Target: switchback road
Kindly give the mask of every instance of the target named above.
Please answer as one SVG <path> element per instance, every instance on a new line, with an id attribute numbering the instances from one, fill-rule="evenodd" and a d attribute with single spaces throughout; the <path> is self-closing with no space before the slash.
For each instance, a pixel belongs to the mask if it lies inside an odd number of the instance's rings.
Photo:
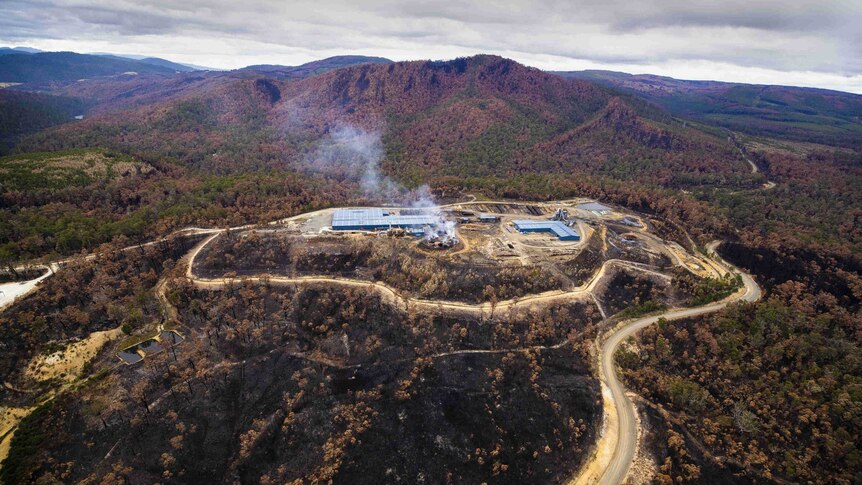
<path id="1" fill-rule="evenodd" d="M 620 344 L 640 330 L 653 324 L 662 318 L 670 321 L 699 316 L 719 311 L 729 305 L 740 301 L 753 302 L 761 298 L 761 289 L 749 275 L 741 273 L 744 288 L 735 294 L 719 302 L 694 308 L 676 309 L 661 314 L 622 322 L 607 334 L 601 344 L 598 356 L 600 377 L 605 413 L 605 423 L 602 435 L 597 444 L 595 454 L 590 462 L 572 482 L 576 484 L 591 484 L 614 485 L 623 483 L 633 462 L 638 442 L 638 423 L 634 406 L 627 396 L 616 370 L 614 356 Z M 721 262 L 726 267 L 730 266 L 725 262 Z"/>

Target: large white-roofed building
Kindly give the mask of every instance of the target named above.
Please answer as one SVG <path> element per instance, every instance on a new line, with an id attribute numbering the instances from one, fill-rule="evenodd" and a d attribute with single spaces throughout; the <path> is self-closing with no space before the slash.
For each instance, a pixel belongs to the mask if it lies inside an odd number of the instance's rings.
<path id="1" fill-rule="evenodd" d="M 350 208 L 348 209 L 339 209 L 334 212 L 332 220 L 332 229 L 344 231 L 368 231 L 394 228 L 411 229 L 419 229 L 429 226 L 433 226 L 439 223 L 440 219 L 437 215 L 427 214 L 396 215 L 385 209 L 377 208 Z"/>

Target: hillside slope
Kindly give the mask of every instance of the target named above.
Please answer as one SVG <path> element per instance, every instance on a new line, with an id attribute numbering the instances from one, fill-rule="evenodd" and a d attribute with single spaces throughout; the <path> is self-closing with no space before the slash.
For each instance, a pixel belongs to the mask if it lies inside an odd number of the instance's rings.
<path id="1" fill-rule="evenodd" d="M 52 126 L 72 121 L 78 116 L 83 116 L 88 108 L 88 103 L 80 99 L 61 96 L 55 96 L 38 93 L 22 92 L 5 89 L 0 91 L 0 156 L 9 153 L 15 141 L 20 136 L 39 131 Z"/>
<path id="2" fill-rule="evenodd" d="M 478 56 L 446 62 L 422 61 L 356 65 L 297 80 L 278 79 L 259 72 L 195 73 L 109 82 L 101 80 L 76 83 L 56 92 L 64 95 L 99 100 L 92 118 L 31 140 L 24 148 L 40 150 L 87 146 L 97 140 L 115 149 L 134 152 L 161 152 L 206 171 L 229 172 L 288 164 L 300 169 L 312 162 L 316 169 L 336 175 L 341 168 L 314 160 L 336 132 L 347 127 L 380 137 L 381 169 L 408 184 L 419 184 L 439 176 L 509 176 L 525 172 L 609 174 L 661 184 L 699 184 L 705 180 L 736 183 L 749 172 L 746 164 L 721 132 L 711 133 L 675 120 L 655 107 L 587 81 L 569 80 L 493 56 Z M 624 170 L 612 169 L 622 161 Z"/>
<path id="3" fill-rule="evenodd" d="M 607 71 L 576 71 L 557 73 L 567 78 L 589 80 L 631 93 L 658 105 L 676 115 L 692 118 L 749 134 L 851 147 L 862 147 L 862 96 L 854 94 L 822 89 L 718 82 L 714 81 L 690 81 L 652 75 L 636 75 Z"/>
<path id="4" fill-rule="evenodd" d="M 171 74 L 176 71 L 171 68 L 133 60 L 114 57 L 80 54 L 69 52 L 46 52 L 29 54 L 11 54 L 0 56 L 0 82 L 16 82 L 21 83 L 55 81 L 71 81 L 80 79 L 121 74 L 126 72 Z"/>

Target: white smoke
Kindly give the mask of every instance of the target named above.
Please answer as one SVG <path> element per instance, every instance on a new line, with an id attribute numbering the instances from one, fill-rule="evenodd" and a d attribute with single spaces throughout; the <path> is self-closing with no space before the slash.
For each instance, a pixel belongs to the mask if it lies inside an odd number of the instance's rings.
<path id="1" fill-rule="evenodd" d="M 376 131 L 368 131 L 349 125 L 343 125 L 334 129 L 318 145 L 312 157 L 311 165 L 315 170 L 331 176 L 344 176 L 358 181 L 365 195 L 372 199 L 395 200 L 405 191 L 403 186 L 380 172 L 380 163 L 384 155 L 384 151 L 380 133 Z"/>
<path id="2" fill-rule="evenodd" d="M 428 185 L 422 185 L 410 193 L 410 207 L 415 209 L 422 210 L 423 213 L 434 216 L 436 222 L 425 235 L 425 239 L 440 238 L 445 240 L 456 238 L 455 222 L 446 219 L 444 214 L 439 205 L 435 200 Z"/>
<path id="3" fill-rule="evenodd" d="M 333 176 L 345 176 L 358 181 L 365 196 L 373 200 L 379 200 L 419 210 L 424 214 L 432 215 L 437 220 L 430 231 L 426 232 L 426 238 L 436 237 L 455 238 L 455 222 L 446 220 L 443 212 L 434 198 L 428 185 L 424 185 L 410 191 L 400 183 L 381 173 L 380 164 L 384 157 L 384 149 L 380 132 L 376 130 L 369 131 L 350 125 L 343 125 L 336 128 L 318 144 L 310 164 L 315 170 Z"/>

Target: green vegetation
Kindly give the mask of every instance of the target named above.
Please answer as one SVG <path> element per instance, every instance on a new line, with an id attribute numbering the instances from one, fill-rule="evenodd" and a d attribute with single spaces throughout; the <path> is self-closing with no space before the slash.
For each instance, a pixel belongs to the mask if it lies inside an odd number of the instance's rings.
<path id="1" fill-rule="evenodd" d="M 710 396 L 708 392 L 695 382 L 679 377 L 675 377 L 670 380 L 668 387 L 668 396 L 670 400 L 674 405 L 683 410 L 692 413 L 698 413 L 703 411 Z"/>
<path id="2" fill-rule="evenodd" d="M 157 129 L 169 131 L 196 130 L 203 128 L 212 128 L 215 124 L 216 120 L 213 111 L 204 99 L 192 99 L 180 101 L 167 112 L 159 121 L 156 125 Z"/>
<path id="3" fill-rule="evenodd" d="M 91 103 L 77 98 L 16 91 L 8 89 L 0 89 L 0 155 L 11 153 L 16 141 L 19 137 L 45 129 L 56 125 L 73 121 L 75 116 L 85 114 Z"/>
<path id="4" fill-rule="evenodd" d="M 108 147 L 0 158 L 0 261 L 5 262 L 55 253 L 68 254 L 112 240 L 118 246 L 151 239 L 186 225 L 226 226 L 266 221 L 321 207 L 376 202 L 359 198 L 358 180 L 341 170 L 313 171 L 308 161 L 339 123 L 363 126 L 384 119 L 381 171 L 412 187 L 427 183 L 446 198 L 472 191 L 491 198 L 551 200 L 587 196 L 646 213 L 657 228 L 684 227 L 698 245 L 722 238 L 721 255 L 755 276 L 768 299 L 687 322 L 662 322 L 643 331 L 636 349 L 617 354 L 631 388 L 672 415 L 658 424 L 665 460 L 656 481 L 671 483 L 705 479 L 709 469 L 728 467 L 741 479 L 844 483 L 862 480 L 862 372 L 859 330 L 862 326 L 862 172 L 858 97 L 804 90 L 743 86 L 712 93 L 667 97 L 670 112 L 699 120 L 676 119 L 643 102 L 589 83 L 576 83 L 487 56 L 446 63 L 407 63 L 336 70 L 316 78 L 287 82 L 269 78 L 262 93 L 255 80 L 219 76 L 182 86 L 143 79 L 74 83 L 64 93 L 102 99 L 97 117 L 14 139 L 18 150 L 39 152 L 77 147 Z M 155 285 L 164 259 L 136 254 L 97 268 L 65 269 L 0 323 L 2 371 L 10 376 L 40 350 L 98 329 L 121 326 L 128 333 L 162 315 L 153 294 L 138 291 Z M 279 335 L 296 343 L 290 324 L 301 332 L 320 328 L 319 347 L 340 360 L 341 336 L 365 324 L 362 294 L 334 295 L 302 306 L 283 299 L 258 309 L 268 287 L 240 288 L 228 298 L 207 292 L 207 311 L 186 315 L 185 320 L 216 331 L 210 343 L 224 349 L 205 358 L 262 351 Z M 353 455 L 340 448 L 331 454 L 373 470 L 386 469 L 360 460 L 385 455 L 392 429 L 408 429 L 396 417 L 390 430 L 367 415 L 360 394 L 340 389 L 331 396 L 351 396 L 348 416 L 332 416 L 336 401 L 313 400 L 322 413 L 296 421 L 282 439 L 297 440 L 299 452 L 280 455 L 271 472 L 295 456 L 310 464 L 302 434 L 313 422 L 355 421 L 357 436 L 370 420 L 376 432 L 362 436 L 364 446 L 381 436 L 386 441 Z M 194 466 L 221 471 L 241 450 L 200 448 L 189 425 L 184 450 L 147 469 L 180 423 L 167 419 L 158 433 L 159 444 L 117 455 L 153 482 Z M 459 396 L 438 418 L 449 431 L 453 419 L 467 422 L 465 429 L 498 430 L 473 420 L 488 410 L 516 410 L 493 417 L 497 424 L 528 416 L 505 404 L 505 392 L 529 392 L 530 385 L 503 385 L 517 362 L 503 358 L 497 377 L 480 391 L 493 399 L 463 413 Z M 231 392 L 272 372 L 251 366 L 215 377 L 225 388 L 195 384 L 184 422 L 201 425 L 199 409 L 220 413 L 212 399 L 226 399 L 222 410 L 249 409 L 235 404 L 255 392 Z M 295 374 L 303 368 L 293 357 L 271 367 L 286 371 L 271 380 L 286 392 L 312 392 L 333 385 L 348 387 L 378 382 L 382 373 L 342 384 L 336 371 L 323 378 Z M 698 280 L 685 273 L 674 277 L 681 299 L 698 306 L 723 299 L 741 286 L 738 277 Z M 261 481 L 260 470 L 248 465 L 293 445 L 272 440 L 260 422 L 243 432 L 215 436 L 217 442 L 272 443 L 272 448 L 229 465 L 247 482 Z M 453 361 L 424 376 L 425 362 L 410 360 L 387 378 L 389 383 L 454 376 L 458 385 L 487 377 Z M 621 286 L 613 311 L 628 317 L 660 310 L 658 290 L 642 281 Z M 58 464 L 69 459 L 28 423 L 4 476 L 35 468 L 25 450 L 55 450 Z M 458 451 L 457 461 L 470 456 L 503 473 L 491 457 L 512 457 L 485 448 L 536 428 L 531 421 Z M 554 451 L 515 457 L 510 473 L 533 467 L 550 473 L 577 462 Z M 260 396 L 279 401 L 254 410 L 255 416 L 303 414 L 311 407 L 269 392 Z M 508 328 L 501 325 L 473 325 L 422 343 L 446 345 Z M 561 430 L 549 427 L 538 450 L 551 449 L 554 432 L 586 442 L 592 422 Z M 415 413 L 422 425 L 452 383 L 441 379 Z M 747 138 L 740 143 L 762 173 L 752 174 L 725 129 L 782 139 Z M 99 440 L 79 439 L 93 430 L 80 422 L 76 432 L 57 437 L 73 448 L 84 442 L 110 447 Z M 134 397 L 153 397 L 165 391 L 165 376 L 151 376 Z M 352 359 L 360 348 L 392 348 L 367 332 L 350 345 Z M 536 369 L 545 357 L 517 354 L 529 374 L 545 379 Z M 542 414 L 543 419 L 596 404 L 590 395 L 583 402 Z M 247 414 L 215 417 L 216 424 L 246 422 Z M 137 399 L 123 399 L 130 414 L 146 415 Z M 443 322 L 408 326 L 418 331 L 451 328 Z M 555 316 L 542 321 L 549 330 L 572 319 Z M 383 394 L 411 397 L 411 389 L 388 388 Z M 567 383 L 563 396 L 586 386 L 583 381 Z M 343 310 L 348 325 L 328 327 Z M 453 460 L 433 463 L 431 471 L 446 470 Z M 483 481 L 488 474 L 476 474 L 460 481 Z M 172 469 L 174 458 L 196 457 Z M 436 273 L 414 264 L 416 275 Z M 767 180 L 778 184 L 768 191 L 759 187 Z M 187 362 L 214 369 L 215 362 Z M 709 455 L 720 461 L 702 469 Z M 560 462 L 533 462 L 558 455 Z M 805 141 L 787 149 L 787 139 Z M 472 285 L 463 294 L 478 294 Z"/>
<path id="5" fill-rule="evenodd" d="M 193 224 L 239 224 L 274 219 L 323 204 L 328 194 L 342 190 L 339 184 L 330 184 L 326 190 L 320 190 L 320 182 L 285 171 L 254 172 L 245 174 L 215 175 L 185 172 L 174 167 L 155 168 L 128 155 L 105 149 L 96 148 L 34 153 L 0 158 L 0 203 L 0 263 L 51 254 L 64 255 L 86 250 L 119 237 L 127 238 L 129 244 L 137 240 L 149 239 L 174 229 Z"/>
<path id="6" fill-rule="evenodd" d="M 724 299 L 732 294 L 743 286 L 742 280 L 740 275 L 735 275 L 727 274 L 721 278 L 706 277 L 698 279 L 696 284 L 690 290 L 692 296 L 690 302 L 690 306 L 700 306 Z"/>
<path id="7" fill-rule="evenodd" d="M 10 191 L 58 190 L 73 187 L 82 187 L 98 182 L 104 182 L 116 176 L 115 167 L 118 163 L 132 164 L 130 168 L 145 169 L 149 168 L 129 156 L 103 149 L 71 149 L 58 152 L 42 152 L 0 157 L 0 173 L 2 180 L 0 187 L 4 192 Z"/>
<path id="8" fill-rule="evenodd" d="M 862 234 L 856 229 L 858 215 L 862 210 L 862 193 L 858 189 L 862 184 L 862 173 L 859 168 L 860 155 L 845 151 L 822 152 L 818 151 L 800 155 L 778 152 L 765 153 L 757 151 L 751 155 L 761 164 L 770 168 L 770 178 L 777 182 L 777 187 L 767 190 L 738 192 L 706 190 L 694 192 L 697 198 L 718 207 L 720 212 L 733 221 L 735 226 L 751 228 L 762 234 L 786 234 L 790 237 L 806 244 L 836 247 L 848 243 L 854 251 L 862 252 Z"/>
<path id="9" fill-rule="evenodd" d="M 849 336 L 858 329 L 858 315 L 839 308 L 818 308 L 817 297 L 787 286 L 767 301 L 756 305 L 736 305 L 719 314 L 687 322 L 674 322 L 647 328 L 639 336 L 639 355 L 619 355 L 617 360 L 630 384 L 650 400 L 667 404 L 671 412 L 685 423 L 687 429 L 719 456 L 725 456 L 751 467 L 751 473 L 777 476 L 796 482 L 852 482 L 862 477 L 862 456 L 857 448 L 862 426 L 862 352 L 858 341 Z M 679 463 L 692 465 L 694 457 L 682 455 Z"/>
<path id="10" fill-rule="evenodd" d="M 48 436 L 40 425 L 53 410 L 53 400 L 42 404 L 25 417 L 20 422 L 11 441 L 10 448 L 7 458 L 0 465 L 0 481 L 5 485 L 12 485 L 26 482 L 26 473 L 34 464 L 40 447 Z"/>
<path id="11" fill-rule="evenodd" d="M 783 86 L 769 86 L 690 81 L 608 72 L 581 71 L 563 74 L 570 77 L 594 80 L 624 90 L 660 106 L 673 114 L 756 136 L 764 136 L 845 146 L 862 146 L 862 128 L 858 118 L 862 103 L 857 95 L 834 91 Z"/>
<path id="12" fill-rule="evenodd" d="M 618 313 L 618 316 L 622 319 L 634 318 L 651 313 L 657 312 L 666 309 L 667 305 L 661 302 L 652 300 L 648 300 L 639 304 L 627 307 L 626 309 Z"/>

